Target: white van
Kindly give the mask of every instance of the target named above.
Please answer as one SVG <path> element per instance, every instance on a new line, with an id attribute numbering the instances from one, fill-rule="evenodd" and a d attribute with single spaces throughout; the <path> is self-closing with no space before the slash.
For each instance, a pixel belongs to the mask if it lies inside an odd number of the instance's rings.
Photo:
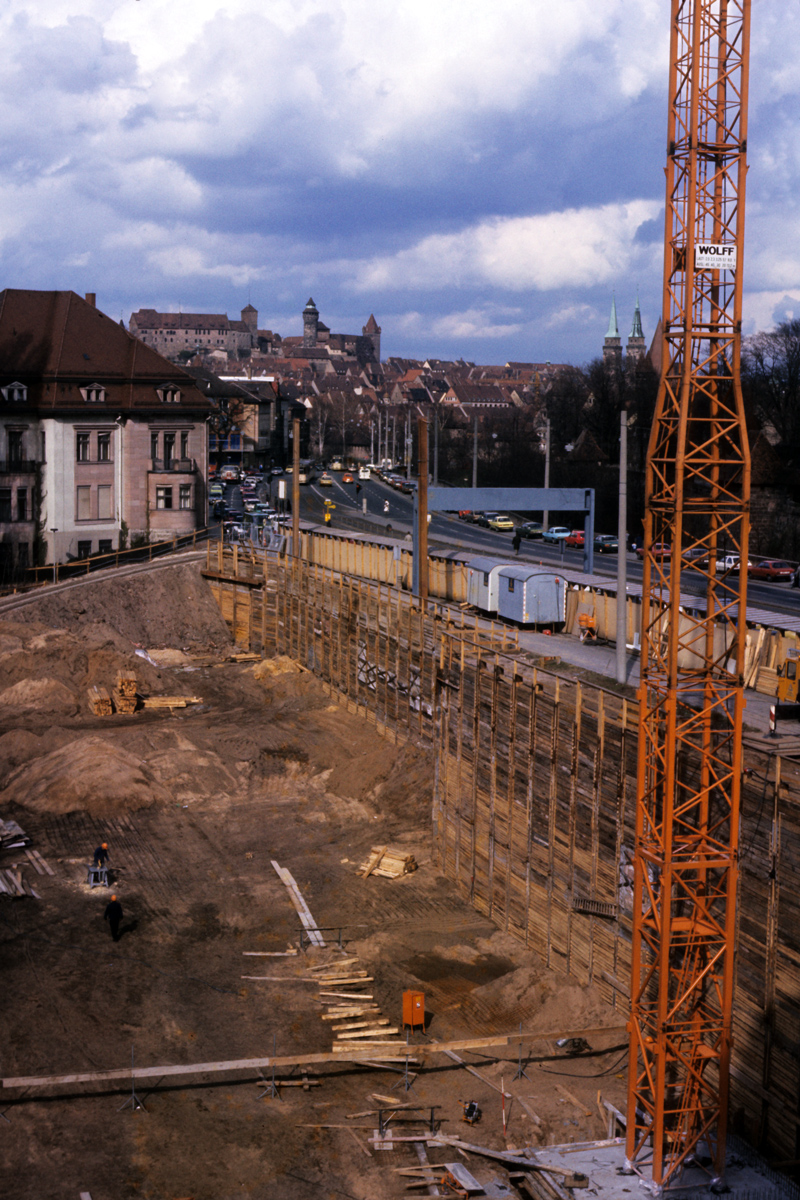
<path id="1" fill-rule="evenodd" d="M 370 475 L 370 468 L 367 466 L 361 466 L 358 471 L 358 476 L 359 480 L 369 480 L 371 476 Z"/>

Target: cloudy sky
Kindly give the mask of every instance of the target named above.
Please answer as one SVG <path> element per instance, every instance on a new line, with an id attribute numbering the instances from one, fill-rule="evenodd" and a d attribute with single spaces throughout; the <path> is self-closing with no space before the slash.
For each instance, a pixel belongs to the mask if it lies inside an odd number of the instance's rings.
<path id="1" fill-rule="evenodd" d="M 8 0 L 2 4 L 0 226 L 3 286 L 95 291 L 102 310 L 126 321 L 135 308 L 237 313 L 249 300 L 259 309 L 259 325 L 286 334 L 301 333 L 301 310 L 310 294 L 333 331 L 358 330 L 372 311 L 383 328 L 383 355 L 585 362 L 600 351 L 614 290 L 625 338 L 638 288 L 648 340 L 659 314 L 670 0 L 405 0 L 400 6 L 373 0 Z M 800 9 L 799 0 L 758 0 L 753 9 L 745 309 L 748 330 L 800 312 Z"/>

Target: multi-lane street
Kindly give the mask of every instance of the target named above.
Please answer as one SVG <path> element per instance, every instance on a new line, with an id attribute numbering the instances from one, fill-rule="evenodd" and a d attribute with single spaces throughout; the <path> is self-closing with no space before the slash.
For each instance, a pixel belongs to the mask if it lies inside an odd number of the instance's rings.
<path id="1" fill-rule="evenodd" d="M 300 487 L 301 519 L 322 524 L 326 500 L 333 503 L 331 529 L 344 527 L 347 518 L 363 518 L 366 501 L 366 517 L 384 529 L 391 524 L 393 536 L 403 535 L 411 529 L 413 513 L 413 496 L 396 490 L 373 475 L 369 480 L 359 480 L 354 473 L 354 483 L 342 483 L 344 472 L 330 472 L 331 486 L 321 486 L 319 480 Z M 498 532 L 460 520 L 456 514 L 433 513 L 429 526 L 429 535 L 439 546 L 443 543 L 454 549 L 481 554 L 513 557 L 512 534 Z M 748 584 L 748 605 L 800 617 L 800 591 L 783 582 L 773 583 L 749 579 Z M 518 556 L 520 560 L 562 565 L 580 573 L 583 563 L 583 551 L 546 544 L 539 540 L 523 540 Z M 615 578 L 617 573 L 617 555 L 594 553 L 594 574 Z M 704 595 L 703 579 L 691 571 L 683 571 L 681 587 L 687 594 Z M 227 515 L 235 515 L 243 508 L 239 486 L 231 485 L 226 490 Z M 642 565 L 637 556 L 629 552 L 627 556 L 627 575 L 631 582 L 641 581 Z M 274 505 L 278 506 L 279 478 L 267 478 L 264 482 Z M 291 474 L 283 478 L 286 495 L 291 497 Z M 612 533 L 616 530 L 597 530 Z"/>

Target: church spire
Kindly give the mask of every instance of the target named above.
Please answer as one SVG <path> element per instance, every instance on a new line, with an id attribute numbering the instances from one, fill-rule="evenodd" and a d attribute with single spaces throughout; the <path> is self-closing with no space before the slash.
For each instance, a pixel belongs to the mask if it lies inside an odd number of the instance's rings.
<path id="1" fill-rule="evenodd" d="M 606 335 L 606 339 L 611 338 L 620 338 L 616 309 L 615 296 L 616 295 L 612 294 L 612 301 L 610 317 L 608 329 Z"/>
<path id="2" fill-rule="evenodd" d="M 626 346 L 626 354 L 627 366 L 632 368 L 644 359 L 646 352 L 646 345 L 642 325 L 638 289 L 637 297 L 630 334 Z"/>
<path id="3" fill-rule="evenodd" d="M 643 338 L 644 336 L 641 321 L 641 316 L 638 289 L 637 292 L 637 297 L 630 337 L 633 338 Z"/>

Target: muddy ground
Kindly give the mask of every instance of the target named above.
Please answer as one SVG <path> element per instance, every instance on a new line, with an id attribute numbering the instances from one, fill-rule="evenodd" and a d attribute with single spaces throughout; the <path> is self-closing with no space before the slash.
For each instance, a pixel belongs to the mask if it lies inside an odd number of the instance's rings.
<path id="1" fill-rule="evenodd" d="M 225 1060 L 330 1050 L 333 1037 L 305 968 L 338 954 L 336 947 L 291 957 L 246 958 L 245 951 L 279 951 L 299 944 L 299 918 L 270 860 L 290 868 L 319 926 L 341 926 L 346 947 L 375 978 L 370 987 L 385 1016 L 399 1022 L 404 989 L 424 991 L 430 1038 L 442 1039 L 526 1029 L 557 1030 L 619 1025 L 621 1019 L 589 990 L 546 969 L 540 960 L 482 917 L 435 871 L 430 844 L 432 761 L 424 751 L 383 742 L 372 727 L 338 707 L 317 680 L 287 663 L 225 664 L 230 639 L 196 568 L 188 565 L 121 582 L 90 583 L 0 620 L 0 818 L 18 820 L 56 874 L 39 877 L 20 850 L 0 855 L 0 868 L 17 862 L 42 898 L 0 899 L 0 1029 L 3 1077 L 91 1071 L 128 1064 L 152 1065 Z M 419 1164 L 413 1142 L 398 1144 L 391 1152 L 369 1149 L 375 1118 L 346 1121 L 346 1115 L 375 1108 L 374 1092 L 437 1108 L 443 1130 L 489 1146 L 559 1143 L 606 1136 L 597 1094 L 624 1108 L 624 1056 L 619 1033 L 592 1040 L 604 1053 L 568 1059 L 553 1043 L 537 1046 L 520 1080 L 514 1051 L 499 1059 L 463 1052 L 483 1079 L 440 1057 L 419 1073 L 407 1097 L 398 1073 L 334 1063 L 314 1070 L 320 1087 L 284 1089 L 281 1099 L 266 1098 L 257 1071 L 136 1087 L 145 1109 L 131 1111 L 129 1085 L 0 1092 L 0 1194 L 24 1200 L 70 1197 L 221 1200 L 348 1197 L 365 1200 L 414 1195 L 394 1168 Z M 99 718 L 89 714 L 85 689 L 133 666 L 144 694 L 196 694 L 204 702 L 181 710 Z M 124 918 L 122 938 L 113 943 L 103 916 L 108 894 L 86 885 L 86 862 L 100 841 L 108 841 Z M 399 880 L 357 877 L 357 866 L 375 843 L 398 845 L 417 858 L 419 870 Z M 508 1180 L 501 1166 L 471 1154 L 468 1167 L 480 1181 Z M 461 1101 L 477 1100 L 484 1118 L 472 1129 L 461 1122 Z M 455 1151 L 431 1151 L 431 1162 L 457 1159 Z M 500 1080 L 508 1093 L 504 1138 Z"/>

